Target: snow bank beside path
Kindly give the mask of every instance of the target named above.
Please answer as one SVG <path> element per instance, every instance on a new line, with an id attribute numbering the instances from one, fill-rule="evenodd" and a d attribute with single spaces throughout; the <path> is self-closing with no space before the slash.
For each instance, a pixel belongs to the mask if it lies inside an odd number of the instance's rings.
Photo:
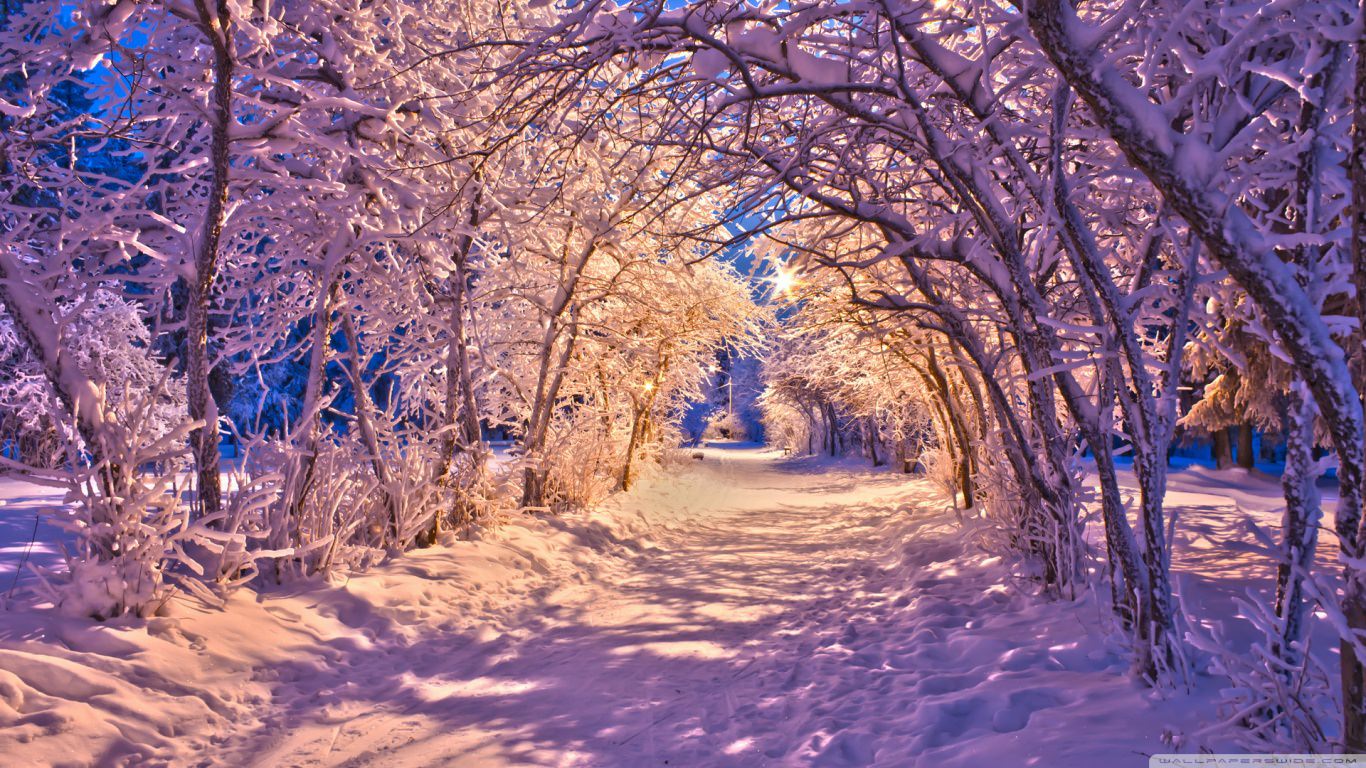
<path id="1" fill-rule="evenodd" d="M 245 764 L 258 746 L 254 735 L 272 733 L 300 715 L 341 722 L 354 704 L 344 691 L 365 689 L 368 696 L 402 695 L 402 679 L 385 679 L 392 668 L 374 664 L 378 655 L 399 659 L 432 635 L 490 645 L 504 632 L 508 610 L 529 600 L 553 572 L 573 568 L 581 580 L 608 578 L 625 555 L 650 546 L 641 518 L 611 507 L 557 519 L 515 517 L 471 540 L 415 552 L 335 584 L 304 583 L 261 594 L 242 589 L 222 611 L 183 595 L 174 599 L 169 616 L 148 620 L 126 619 L 97 624 L 19 602 L 0 616 L 0 761 L 17 765 L 180 765 Z M 3 519 L 6 590 L 28 542 L 35 510 L 60 504 L 60 493 L 9 480 Z M 39 541 L 29 559 L 47 565 L 59 562 L 54 548 Z"/>

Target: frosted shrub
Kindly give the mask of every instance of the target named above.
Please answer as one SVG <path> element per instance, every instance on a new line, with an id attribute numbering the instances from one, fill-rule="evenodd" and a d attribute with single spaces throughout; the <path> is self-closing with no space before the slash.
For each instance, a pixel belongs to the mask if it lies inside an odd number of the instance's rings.
<path id="1" fill-rule="evenodd" d="M 58 466 L 63 459 L 61 434 L 53 417 L 54 399 L 40 368 L 16 335 L 13 321 L 0 310 L 0 455 L 32 466 L 49 469 Z"/>
<path id="2" fill-rule="evenodd" d="M 151 443 L 140 441 L 143 411 L 133 408 L 126 424 L 108 423 L 102 438 L 103 458 L 95 465 L 83 465 L 79 446 L 72 440 L 68 447 L 71 468 L 60 473 L 68 486 L 69 510 L 58 519 L 58 525 L 72 533 L 75 543 L 66 553 L 67 573 L 55 580 L 44 580 L 50 595 L 64 613 L 106 619 L 126 614 L 149 615 L 168 599 L 172 591 L 166 583 L 166 570 L 171 560 L 193 560 L 184 550 L 189 522 L 189 508 L 182 500 L 179 472 L 186 467 L 182 441 L 188 433 L 187 424 L 162 436 L 160 440 Z M 160 471 L 144 472 L 143 467 L 157 467 Z"/>
<path id="3" fill-rule="evenodd" d="M 448 501 L 449 505 L 444 511 L 447 524 L 457 532 L 462 532 L 468 528 L 491 518 L 498 507 L 510 493 L 485 469 L 488 456 L 474 457 L 470 451 L 455 457 L 452 473 L 455 478 Z M 480 452 L 486 449 L 479 445 Z"/>
<path id="4" fill-rule="evenodd" d="M 750 439 L 749 429 L 741 415 L 734 411 L 722 410 L 716 412 L 709 418 L 703 434 L 704 439 L 746 441 Z"/>
<path id="5" fill-rule="evenodd" d="M 934 486 L 947 496 L 953 497 L 957 492 L 957 468 L 954 458 L 946 446 L 938 446 L 920 453 L 919 460 L 924 468 L 924 475 Z"/>
<path id="6" fill-rule="evenodd" d="M 174 382 L 161 383 L 167 371 L 151 350 L 151 334 L 143 322 L 137 305 L 116 295 L 112 290 L 99 288 L 88 297 L 60 306 L 61 342 L 75 364 L 93 380 L 101 382 L 104 402 L 113 418 L 129 419 L 132 408 L 145 409 L 138 417 L 140 428 L 148 433 L 141 438 L 154 441 L 172 430 L 183 417 L 184 399 L 180 386 Z M 66 460 L 63 443 L 71 437 L 70 427 L 60 415 L 62 409 L 44 376 L 41 365 L 17 335 L 14 323 L 0 304 L 0 447 L 8 443 L 10 458 L 36 467 L 54 468 Z"/>
<path id="7" fill-rule="evenodd" d="M 430 469 L 437 464 L 437 444 L 415 442 L 394 447 L 389 461 L 392 468 L 388 497 L 397 500 L 396 513 L 398 534 L 397 545 L 404 547 L 410 545 L 423 531 L 430 527 L 433 516 L 450 507 L 451 489 L 440 487 Z"/>
<path id="8" fill-rule="evenodd" d="M 550 443 L 547 474 L 547 499 L 553 507 L 572 507 L 589 505 L 606 497 L 616 487 L 617 479 L 612 471 L 625 448 L 624 436 L 603 436 L 598 413 L 579 412 L 569 416 L 557 425 Z"/>
<path id="9" fill-rule="evenodd" d="M 181 474 L 186 468 L 183 443 L 190 431 L 176 383 L 150 349 L 150 336 L 136 305 L 100 288 L 90 295 L 59 307 L 61 349 L 71 365 L 99 386 L 98 421 L 83 431 L 64 417 L 50 417 L 50 421 L 28 419 L 28 426 L 39 426 L 62 451 L 55 458 L 26 456 L 52 468 L 37 475 L 67 487 L 68 508 L 57 521 L 72 534 L 75 543 L 66 551 L 67 573 L 44 581 L 52 598 L 64 612 L 103 619 L 130 613 L 145 615 L 169 598 L 167 565 L 178 560 L 194 571 L 204 570 L 195 558 L 204 552 L 222 551 L 222 542 L 207 542 L 193 554 L 185 548 L 214 521 L 201 520 L 190 526 L 190 508 L 184 500 Z M 8 322 L 0 334 L 0 345 L 11 345 L 8 359 L 19 374 L 9 381 L 21 410 L 59 414 L 64 408 L 47 384 L 38 378 L 42 369 L 29 350 L 14 351 L 18 340 Z"/>
<path id="10" fill-rule="evenodd" d="M 1187 640 L 1207 657 L 1211 674 L 1225 676 L 1229 684 L 1220 690 L 1219 720 L 1199 731 L 1198 736 L 1219 735 L 1234 739 L 1250 752 L 1320 754 L 1336 751 L 1328 732 L 1333 723 L 1324 719 L 1341 706 L 1333 689 L 1331 672 L 1311 652 L 1308 640 L 1295 642 L 1292 648 L 1278 649 L 1282 621 L 1260 599 L 1235 599 L 1240 615 L 1251 623 L 1256 636 L 1248 649 L 1238 649 L 1226 637 L 1218 624 L 1203 627 L 1196 616 L 1187 614 Z"/>
<path id="11" fill-rule="evenodd" d="M 127 425 L 109 422 L 102 442 L 104 459 L 95 465 L 81 467 L 73 456 L 75 469 L 62 472 L 69 488 L 69 509 L 57 522 L 72 534 L 76 544 L 66 552 L 67 574 L 45 576 L 45 587 L 64 613 L 103 619 L 129 614 L 147 616 L 157 611 L 179 587 L 213 604 L 231 589 L 249 582 L 257 574 L 256 560 L 275 554 L 263 548 L 269 534 L 266 512 L 276 492 L 272 476 L 232 473 L 223 509 L 211 516 L 197 515 L 188 500 L 196 496 L 183 480 L 191 475 L 184 446 L 192 424 L 187 422 L 149 443 L 142 440 L 151 430 L 145 426 L 146 410 L 134 408 L 127 416 Z M 155 401 L 156 388 L 147 398 Z"/>
<path id="12" fill-rule="evenodd" d="M 353 442 L 345 442 L 329 431 L 324 431 L 324 438 L 317 443 L 316 450 L 306 455 L 284 443 L 275 440 L 263 441 L 253 455 L 263 464 L 280 467 L 281 478 L 292 477 L 302 488 L 291 504 L 282 496 L 275 499 L 268 512 L 271 548 L 274 552 L 273 575 L 275 579 L 328 573 L 337 568 L 358 565 L 374 557 L 370 547 L 361 541 L 367 534 L 376 509 L 374 498 L 378 483 Z"/>
<path id="13" fill-rule="evenodd" d="M 976 530 L 981 546 L 987 551 L 998 553 L 1011 552 L 1026 553 L 1030 551 L 1026 537 L 1026 522 L 1032 511 L 1023 504 L 1023 491 L 1009 464 L 995 459 L 985 444 L 976 457 L 977 472 L 973 475 L 978 502 L 969 512 L 973 518 L 979 518 L 981 523 Z M 948 473 L 948 477 L 939 481 L 953 487 L 953 468 L 947 460 L 930 464 L 932 472 Z"/>
<path id="14" fill-rule="evenodd" d="M 804 454 L 809 452 L 814 442 L 810 421 L 801 410 L 775 390 L 769 389 L 759 396 L 759 404 L 765 436 L 769 444 L 792 453 Z"/>

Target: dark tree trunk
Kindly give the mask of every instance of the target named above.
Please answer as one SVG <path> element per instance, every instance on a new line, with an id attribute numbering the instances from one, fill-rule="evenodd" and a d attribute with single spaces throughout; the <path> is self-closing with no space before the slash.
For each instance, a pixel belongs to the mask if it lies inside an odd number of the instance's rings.
<path id="1" fill-rule="evenodd" d="M 874 467 L 881 467 L 885 462 L 879 457 L 877 444 L 878 440 L 878 433 L 877 426 L 871 416 L 866 421 L 867 439 L 871 461 Z"/>
<path id="2" fill-rule="evenodd" d="M 195 0 L 202 33 L 211 42 L 213 56 L 212 121 L 209 191 L 204 217 L 195 252 L 194 276 L 190 282 L 186 316 L 186 379 L 188 412 L 192 420 L 203 423 L 191 433 L 191 446 L 196 465 L 199 511 L 202 516 L 215 515 L 221 508 L 218 413 L 210 387 L 209 332 L 209 313 L 228 196 L 230 162 L 229 149 L 232 114 L 232 81 L 234 64 L 230 47 L 229 16 L 225 0 L 220 0 L 215 8 L 209 8 L 209 0 Z"/>
<path id="3" fill-rule="evenodd" d="M 1217 469 L 1228 469 L 1234 465 L 1232 449 L 1232 442 L 1230 436 L 1230 428 L 1221 428 L 1213 431 L 1211 435 L 1212 439 L 1211 454 Z"/>
<path id="4" fill-rule="evenodd" d="M 1238 466 L 1245 469 L 1253 469 L 1255 465 L 1255 455 L 1253 445 L 1253 428 L 1250 422 L 1245 422 L 1238 427 L 1237 456 Z"/>
<path id="5" fill-rule="evenodd" d="M 479 411 L 475 401 L 473 377 L 469 354 L 469 340 L 465 322 L 466 299 L 469 277 L 466 266 L 474 238 L 468 234 L 461 237 L 457 244 L 454 261 L 455 270 L 450 277 L 449 318 L 451 337 L 447 352 L 445 420 L 448 431 L 442 443 L 437 483 L 448 487 L 453 483 L 452 472 L 457 454 L 464 453 L 471 458 L 470 472 L 475 478 L 483 473 L 485 457 Z M 437 541 L 441 533 L 444 510 L 437 510 L 428 529 L 418 541 L 420 546 L 429 546 Z M 466 223 L 471 229 L 479 223 L 482 195 L 480 190 L 471 204 Z M 468 522 L 468 515 L 457 511 L 457 523 Z"/>
<path id="6" fill-rule="evenodd" d="M 833 405 L 827 402 L 824 406 L 825 417 L 827 423 L 828 445 L 827 443 L 828 452 L 831 457 L 837 457 L 840 453 L 840 439 L 838 421 Z"/>

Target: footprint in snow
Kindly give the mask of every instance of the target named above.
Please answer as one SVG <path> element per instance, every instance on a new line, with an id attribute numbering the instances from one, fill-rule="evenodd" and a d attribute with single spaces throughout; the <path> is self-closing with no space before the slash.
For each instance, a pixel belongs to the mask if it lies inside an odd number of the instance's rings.
<path id="1" fill-rule="evenodd" d="M 1020 730 L 1027 725 L 1032 714 L 1037 711 L 1060 706 L 1066 703 L 1064 698 L 1054 691 L 1047 689 L 1026 689 L 1011 694 L 1008 699 L 1008 704 L 993 715 L 992 722 L 992 729 L 999 733 L 1008 733 Z"/>

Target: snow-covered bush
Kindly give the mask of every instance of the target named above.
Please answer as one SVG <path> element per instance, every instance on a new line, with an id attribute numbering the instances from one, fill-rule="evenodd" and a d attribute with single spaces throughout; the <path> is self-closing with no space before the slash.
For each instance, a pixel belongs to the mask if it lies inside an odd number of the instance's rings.
<path id="1" fill-rule="evenodd" d="M 736 411 L 724 411 L 716 411 L 707 421 L 703 434 L 703 438 L 709 440 L 720 440 L 745 441 L 750 440 L 749 428 L 742 416 Z"/>
<path id="2" fill-rule="evenodd" d="M 765 434 L 769 444 L 790 453 L 807 454 L 814 450 L 814 437 L 811 431 L 811 420 L 798 405 L 778 395 L 772 390 L 766 389 L 761 395 L 758 402 Z"/>
<path id="3" fill-rule="evenodd" d="M 99 447 L 93 451 L 72 429 L 66 433 L 67 464 L 49 475 L 68 486 L 67 507 L 55 513 L 57 525 L 71 533 L 73 544 L 65 550 L 67 573 L 46 575 L 44 583 L 50 596 L 64 613 L 103 619 L 131 613 L 147 616 L 168 599 L 172 590 L 167 581 L 167 569 L 177 560 L 194 565 L 194 556 L 186 553 L 183 546 L 193 537 L 180 473 L 186 468 L 183 442 L 188 433 L 188 421 L 152 440 L 159 390 L 153 389 L 142 399 L 136 394 L 125 400 L 116 420 L 111 413 L 98 437 Z"/>
<path id="4" fill-rule="evenodd" d="M 557 421 L 547 447 L 551 458 L 543 465 L 548 466 L 545 501 L 553 509 L 573 508 L 590 505 L 606 497 L 618 484 L 619 479 L 613 471 L 617 465 L 617 459 L 625 451 L 627 435 L 621 432 L 611 436 L 603 433 L 600 413 L 584 410 Z"/>
<path id="5" fill-rule="evenodd" d="M 97 409 L 98 428 L 81 428 L 72 418 L 27 340 L 19 338 L 12 316 L 0 320 L 0 343 L 14 375 L 0 385 L 6 410 L 22 429 L 14 438 L 26 446 L 42 445 L 49 454 L 18 453 L 13 459 L 37 471 L 31 474 L 68 487 L 67 509 L 57 512 L 57 524 L 72 533 L 65 574 L 49 574 L 44 582 L 57 605 L 65 612 L 101 618 L 153 611 L 171 594 L 166 572 L 174 561 L 200 571 L 202 567 L 183 546 L 206 535 L 208 529 L 190 524 L 180 473 L 186 468 L 183 443 L 190 427 L 179 390 L 169 368 L 153 353 L 150 333 L 136 305 L 101 287 L 89 296 L 58 305 L 53 317 L 56 347 L 72 374 L 98 388 Z M 222 541 L 205 541 L 199 552 L 222 552 Z"/>
<path id="6" fill-rule="evenodd" d="M 925 478 L 947 497 L 952 497 L 958 493 L 958 486 L 961 480 L 959 473 L 958 461 L 945 444 L 935 442 L 932 448 L 922 451 L 917 458 L 923 469 Z"/>
<path id="7" fill-rule="evenodd" d="M 6 314 L 0 314 L 0 454 L 12 460 L 41 468 L 52 468 L 63 462 L 62 440 L 54 408 L 55 399 L 39 365 L 16 335 L 13 322 Z"/>
<path id="8" fill-rule="evenodd" d="M 137 305 L 101 287 L 88 296 L 57 307 L 61 325 L 61 342 L 76 366 L 102 385 L 104 402 L 113 418 L 128 421 L 136 410 L 140 429 L 149 430 L 144 439 L 155 442 L 184 421 L 184 397 L 174 379 L 163 380 L 169 375 L 164 362 L 156 357 L 151 334 Z M 61 447 L 70 426 L 59 421 L 62 407 L 45 377 L 40 363 L 16 333 L 13 322 L 0 304 L 0 424 L 4 424 L 3 438 L 14 447 L 13 459 L 40 467 L 52 468 L 66 460 Z"/>
<path id="9" fill-rule="evenodd" d="M 1253 753 L 1284 754 L 1321 754 L 1333 752 L 1332 723 L 1328 714 L 1340 709 L 1339 695 L 1334 689 L 1333 674 L 1312 651 L 1309 638 L 1295 640 L 1290 647 L 1284 647 L 1284 617 L 1277 617 L 1263 602 L 1239 596 L 1235 600 L 1239 616 L 1251 623 L 1253 642 L 1246 650 L 1238 649 L 1226 636 L 1226 628 L 1217 623 L 1201 626 L 1197 616 L 1187 613 L 1188 640 L 1202 655 L 1210 673 L 1224 678 L 1227 682 L 1220 692 L 1218 718 L 1199 729 L 1198 736 L 1217 735 L 1232 739 Z"/>

